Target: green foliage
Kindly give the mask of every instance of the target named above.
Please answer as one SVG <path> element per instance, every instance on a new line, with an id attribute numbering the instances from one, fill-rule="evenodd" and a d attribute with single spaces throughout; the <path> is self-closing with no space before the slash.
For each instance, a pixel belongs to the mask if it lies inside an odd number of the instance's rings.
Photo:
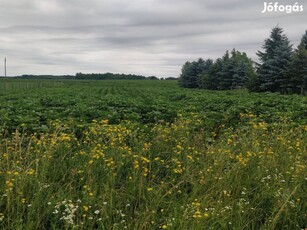
<path id="1" fill-rule="evenodd" d="M 230 57 L 228 51 L 225 54 L 222 59 L 217 59 L 211 67 L 206 73 L 202 75 L 202 82 L 201 87 L 206 89 L 219 90 L 225 90 L 242 88 L 253 78 L 255 74 L 254 72 L 252 60 L 244 53 L 242 53 L 233 49 Z"/>
<path id="2" fill-rule="evenodd" d="M 91 80 L 89 79 L 96 80 L 143 80 L 147 78 L 145 76 L 129 74 L 123 74 L 105 73 L 93 73 L 91 74 L 77 73 L 75 77 L 75 79 L 77 79 L 82 80 L 80 79 L 87 80 Z M 150 80 L 157 80 L 159 79 L 154 76 L 149 77 Z"/>
<path id="3" fill-rule="evenodd" d="M 49 121 L 58 119 L 64 122 L 81 123 L 85 124 L 95 119 L 108 119 L 113 124 L 119 124 L 123 119 L 150 125 L 157 122 L 173 122 L 179 110 L 190 112 L 203 111 L 206 115 L 209 128 L 219 125 L 219 119 L 226 119 L 230 126 L 238 121 L 238 114 L 249 108 L 253 113 L 260 114 L 270 120 L 270 116 L 282 111 L 293 119 L 305 119 L 306 101 L 302 98 L 291 97 L 283 98 L 273 94 L 248 94 L 244 91 L 222 92 L 200 91 L 191 91 L 177 87 L 177 81 L 150 81 L 146 80 L 128 81 L 119 80 L 115 81 L 70 80 L 58 82 L 59 81 L 8 79 L 0 79 L 0 128 L 1 132 L 12 132 L 17 129 L 24 129 L 30 132 L 39 132 L 46 129 Z"/>
<path id="4" fill-rule="evenodd" d="M 246 54 L 240 52 L 233 49 L 230 56 L 228 50 L 222 58 L 218 58 L 214 63 L 211 59 L 206 60 L 200 59 L 196 62 L 186 62 L 182 68 L 182 72 L 180 76 L 180 86 L 188 88 L 201 88 L 213 90 L 221 90 L 236 89 L 244 87 L 254 76 L 253 64 L 250 58 L 248 58 Z"/>
<path id="5" fill-rule="evenodd" d="M 201 74 L 202 74 L 209 70 L 209 69 L 212 64 L 213 63 L 211 59 L 205 60 L 199 58 L 198 61 L 188 62 L 185 63 L 182 68 L 180 77 L 179 78 L 179 83 L 182 87 L 189 88 L 196 88 L 200 87 L 201 83 Z"/>
<path id="6" fill-rule="evenodd" d="M 266 39 L 263 46 L 264 52 L 260 51 L 259 50 L 257 54 L 261 62 L 258 66 L 257 71 L 259 78 L 260 85 L 258 87 L 258 91 L 282 92 L 286 92 L 289 87 L 289 76 L 285 73 L 290 64 L 291 60 L 292 50 L 292 46 L 289 41 L 287 37 L 283 32 L 283 29 L 277 26 L 271 30 L 270 38 Z"/>
<path id="7" fill-rule="evenodd" d="M 178 78 L 172 77 L 171 77 L 167 77 L 163 80 L 176 80 L 177 82 Z"/>
<path id="8" fill-rule="evenodd" d="M 292 57 L 291 63 L 287 73 L 291 78 L 289 85 L 293 92 L 302 94 L 306 94 L 307 86 L 307 30 L 302 38 L 300 43 L 294 53 Z"/>
<path id="9" fill-rule="evenodd" d="M 76 78 L 74 77 L 76 76 L 68 75 L 28 75 L 24 74 L 26 75 L 18 76 L 15 78 L 28 79 L 40 79 L 55 80 L 72 79 Z"/>
<path id="10" fill-rule="evenodd" d="M 228 90 L 246 88 L 252 92 L 280 92 L 284 94 L 298 93 L 303 94 L 307 94 L 307 65 L 307 31 L 303 37 L 300 44 L 294 54 L 287 36 L 284 34 L 283 29 L 277 26 L 272 30 L 269 38 L 264 41 L 263 47 L 264 51 L 258 51 L 257 54 L 261 62 L 256 64 L 256 73 L 251 59 L 247 57 L 246 53 L 242 53 L 233 49 L 230 55 L 227 50 L 223 57 L 213 61 L 209 59 L 205 61 L 201 58 L 197 61 L 187 62 L 183 65 L 179 81 L 181 86 L 187 88 L 200 88 L 212 90 Z"/>
<path id="11" fill-rule="evenodd" d="M 107 72 L 109 73 L 92 73 L 90 74 L 78 73 L 77 72 L 75 76 L 69 75 L 26 75 L 18 76 L 15 78 L 28 79 L 33 79 L 40 80 L 38 79 L 57 80 L 71 80 L 75 79 L 84 80 L 143 80 L 147 79 L 152 80 L 158 80 L 160 79 L 155 76 L 151 76 L 147 77 L 141 75 L 129 74 L 119 74 L 111 73 Z"/>
<path id="12" fill-rule="evenodd" d="M 0 229 L 7 229 L 206 229 L 303 229 L 307 226 L 306 217 L 307 204 L 306 198 L 307 110 L 307 98 L 294 95 L 288 96 L 269 93 L 248 93 L 244 90 L 222 91 L 205 91 L 179 88 L 176 81 L 89 81 L 69 80 L 57 85 L 52 81 L 39 81 L 15 79 L 0 79 L 0 126 Z"/>
<path id="13" fill-rule="evenodd" d="M 292 119 L 304 120 L 306 116 L 306 103 L 303 98 L 291 97 L 283 98 L 273 94 L 248 94 L 244 91 L 225 92 L 191 91 L 177 87 L 177 81 L 149 81 L 145 80 L 129 81 L 109 81 L 75 80 L 61 81 L 5 79 L 0 79 L 0 86 L 0 128 L 1 132 L 13 132 L 17 128 L 26 130 L 30 132 L 39 132 L 46 129 L 49 121 L 58 119 L 65 122 L 77 123 L 81 122 L 85 124 L 95 119 L 108 119 L 113 124 L 117 124 L 124 120 L 129 120 L 145 124 L 152 124 L 158 122 L 173 122 L 179 110 L 190 112 L 203 111 L 207 117 L 207 125 L 211 127 L 217 126 L 221 119 L 226 118 L 229 125 L 236 124 L 239 113 L 249 109 L 254 113 L 261 114 L 268 119 L 282 111 Z"/>

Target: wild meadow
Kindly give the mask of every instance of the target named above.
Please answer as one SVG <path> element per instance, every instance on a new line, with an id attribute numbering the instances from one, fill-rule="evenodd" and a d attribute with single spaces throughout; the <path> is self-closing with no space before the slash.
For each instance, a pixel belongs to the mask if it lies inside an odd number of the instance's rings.
<path id="1" fill-rule="evenodd" d="M 132 81 L 40 80 L 2 79 L 0 86 L 0 229 L 7 229 L 199 229 L 307 229 L 307 97 L 295 95 L 282 95 L 275 93 L 249 93 L 245 90 L 223 91 L 209 91 L 198 89 L 182 89 L 176 81 L 158 81 L 144 80 Z"/>

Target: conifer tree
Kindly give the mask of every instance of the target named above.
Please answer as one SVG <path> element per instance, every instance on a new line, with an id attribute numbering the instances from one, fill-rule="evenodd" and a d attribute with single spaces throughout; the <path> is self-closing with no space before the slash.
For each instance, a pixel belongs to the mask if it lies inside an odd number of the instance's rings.
<path id="1" fill-rule="evenodd" d="M 251 59 L 249 59 L 245 53 L 242 53 L 233 49 L 230 55 L 227 50 L 223 57 L 216 60 L 216 61 L 205 75 L 202 76 L 203 84 L 203 88 L 216 90 L 224 90 L 235 89 L 244 87 L 251 77 L 252 78 L 254 75 L 254 71 Z"/>
<path id="2" fill-rule="evenodd" d="M 185 63 L 182 68 L 181 74 L 179 78 L 179 83 L 182 87 L 191 88 L 199 88 L 201 83 L 200 76 L 209 69 L 213 62 L 211 59 L 205 60 L 199 57 L 198 61 L 188 62 Z"/>
<path id="3" fill-rule="evenodd" d="M 300 43 L 295 51 L 293 55 L 291 64 L 288 73 L 291 77 L 291 85 L 294 92 L 302 94 L 305 94 L 307 90 L 307 31 L 306 31 L 302 38 Z"/>
<path id="4" fill-rule="evenodd" d="M 261 91 L 272 91 L 270 92 L 285 91 L 289 86 L 290 80 L 286 73 L 286 71 L 290 64 L 291 60 L 292 50 L 292 46 L 289 41 L 287 37 L 283 32 L 283 29 L 278 26 L 272 29 L 270 37 L 266 39 L 263 46 L 264 52 L 258 51 L 257 54 L 261 62 L 258 66 L 257 72 L 259 77 L 258 81 L 260 85 L 259 88 Z"/>

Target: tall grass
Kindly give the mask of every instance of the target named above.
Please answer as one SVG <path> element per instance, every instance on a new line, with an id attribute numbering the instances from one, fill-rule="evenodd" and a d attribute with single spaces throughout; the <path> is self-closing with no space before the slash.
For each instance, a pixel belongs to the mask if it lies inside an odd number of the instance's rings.
<path id="1" fill-rule="evenodd" d="M 186 113 L 185 115 L 179 114 L 173 123 L 164 122 L 151 125 L 141 125 L 137 122 L 123 121 L 117 124 L 110 124 L 108 120 L 94 120 L 88 126 L 81 123 L 53 121 L 48 123 L 48 132 L 42 133 L 27 134 L 17 130 L 11 135 L 1 137 L 0 152 L 0 228 L 5 229 L 236 229 L 303 229 L 307 227 L 307 204 L 306 199 L 307 180 L 306 176 L 307 136 L 307 126 L 295 124 L 290 121 L 277 121 L 269 123 L 253 113 L 240 113 L 239 123 L 235 128 L 222 124 L 214 129 L 206 129 L 206 116 L 201 113 Z"/>

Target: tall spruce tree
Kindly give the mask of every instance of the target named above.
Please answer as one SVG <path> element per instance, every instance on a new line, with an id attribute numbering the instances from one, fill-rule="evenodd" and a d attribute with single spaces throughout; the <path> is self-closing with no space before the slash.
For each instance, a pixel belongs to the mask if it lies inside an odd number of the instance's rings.
<path id="1" fill-rule="evenodd" d="M 200 87 L 201 81 L 200 76 L 209 69 L 213 62 L 211 59 L 205 60 L 199 57 L 198 61 L 188 62 L 185 63 L 182 68 L 180 77 L 179 78 L 179 83 L 182 87 L 191 88 L 196 88 Z"/>
<path id="2" fill-rule="evenodd" d="M 187 61 L 183 66 L 181 70 L 181 74 L 179 78 L 179 83 L 182 87 L 189 88 L 193 88 L 197 87 L 197 74 L 195 74 L 196 72 L 193 62 L 192 63 Z"/>
<path id="3" fill-rule="evenodd" d="M 286 72 L 286 71 L 290 64 L 291 60 L 292 50 L 292 46 L 289 41 L 287 37 L 283 32 L 283 29 L 278 26 L 272 29 L 270 37 L 266 39 L 263 46 L 264 52 L 258 51 L 257 54 L 260 60 L 260 64 L 258 64 L 257 71 L 259 78 L 256 82 L 260 83 L 259 88 L 260 91 L 268 91 L 275 92 L 279 91 L 283 92 L 286 91 L 289 86 L 290 79 Z"/>
<path id="4" fill-rule="evenodd" d="M 219 89 L 220 79 L 221 81 L 221 76 L 220 71 L 222 70 L 224 61 L 220 58 L 218 58 L 210 67 L 206 72 L 201 75 L 201 88 L 213 90 L 215 90 Z"/>
<path id="5" fill-rule="evenodd" d="M 246 53 L 242 53 L 233 49 L 230 55 L 228 50 L 222 58 L 218 58 L 208 71 L 202 76 L 202 88 L 210 89 L 215 90 L 224 90 L 235 89 L 244 87 L 254 75 L 253 63 L 250 58 L 247 57 Z"/>
<path id="6" fill-rule="evenodd" d="M 294 92 L 302 94 L 306 94 L 307 88 L 307 31 L 306 31 L 302 38 L 300 43 L 294 53 L 292 57 L 292 61 L 288 72 L 289 76 L 291 76 L 291 85 Z"/>
<path id="7" fill-rule="evenodd" d="M 226 90 L 231 88 L 232 82 L 232 77 L 234 73 L 234 67 L 235 69 L 234 63 L 233 56 L 230 57 L 229 51 L 227 50 L 225 54 L 222 58 L 222 68 L 216 73 L 218 80 L 219 84 L 218 85 L 218 89 L 222 90 Z"/>
<path id="8" fill-rule="evenodd" d="M 233 61 L 234 68 L 232 78 L 232 82 L 231 89 L 236 88 L 241 88 L 245 86 L 254 76 L 255 74 L 253 66 L 253 61 L 249 58 L 247 57 L 246 53 L 242 53 L 233 49 L 231 58 Z"/>

